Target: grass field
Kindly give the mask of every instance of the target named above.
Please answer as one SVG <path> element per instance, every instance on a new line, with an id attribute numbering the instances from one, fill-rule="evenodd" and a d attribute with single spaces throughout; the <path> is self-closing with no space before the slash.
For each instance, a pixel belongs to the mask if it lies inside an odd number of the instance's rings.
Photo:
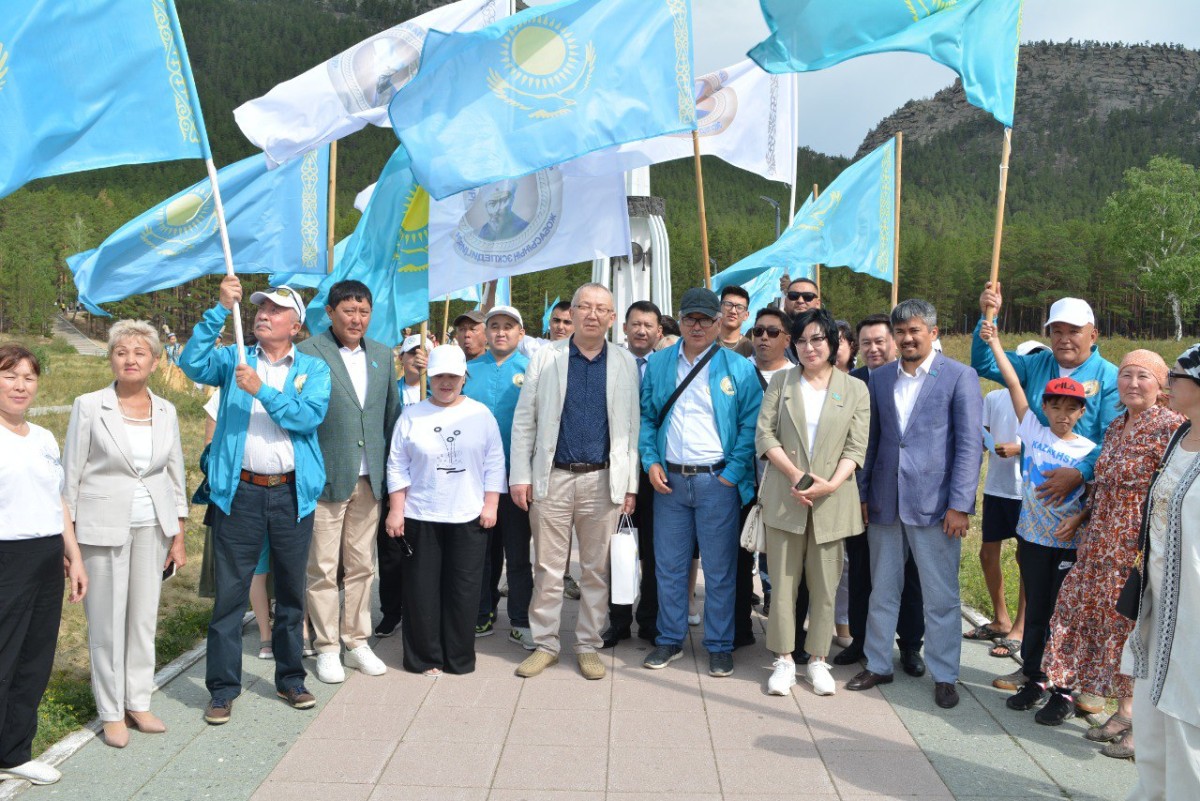
<path id="1" fill-rule="evenodd" d="M 65 605 L 54 676 L 40 709 L 40 722 L 35 754 L 95 717 L 95 705 L 90 692 L 86 623 L 81 606 Z M 203 542 L 202 507 L 193 507 L 187 533 L 188 564 L 164 588 L 158 628 L 158 661 L 163 665 L 195 645 L 204 635 L 212 603 L 196 595 Z M 35 406 L 69 406 L 76 396 L 102 387 L 112 379 L 106 360 L 78 355 L 64 342 L 53 340 L 37 340 L 24 343 L 37 348 L 48 364 Z M 190 493 L 200 480 L 197 464 L 202 445 L 204 415 L 202 394 L 171 390 L 156 372 L 151 389 L 174 402 L 178 410 Z M 990 616 L 992 610 L 977 558 L 981 540 L 978 515 L 963 548 L 960 575 L 963 601 Z M 1104 355 L 1116 364 L 1127 351 L 1141 346 L 1161 353 L 1170 365 L 1184 348 L 1176 342 L 1111 339 L 1103 343 Z M 1011 540 L 1004 545 L 1003 565 L 1010 612 L 1015 613 L 1018 576 L 1014 555 L 1016 546 Z M 966 335 L 942 338 L 947 356 L 969 363 L 970 339 Z M 33 418 L 63 442 L 69 415 L 53 414 Z M 1005 335 L 1005 346 L 1012 347 L 1034 335 Z M 981 380 L 985 392 L 998 386 Z"/>

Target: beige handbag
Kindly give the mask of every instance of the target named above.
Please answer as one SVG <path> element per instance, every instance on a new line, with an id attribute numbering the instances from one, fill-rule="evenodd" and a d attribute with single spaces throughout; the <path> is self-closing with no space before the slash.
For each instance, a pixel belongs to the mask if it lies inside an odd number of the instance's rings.
<path id="1" fill-rule="evenodd" d="M 750 512 L 742 528 L 740 539 L 740 547 L 752 553 L 761 553 L 766 551 L 765 536 L 765 530 L 762 518 L 763 510 L 761 502 L 756 502 Z"/>

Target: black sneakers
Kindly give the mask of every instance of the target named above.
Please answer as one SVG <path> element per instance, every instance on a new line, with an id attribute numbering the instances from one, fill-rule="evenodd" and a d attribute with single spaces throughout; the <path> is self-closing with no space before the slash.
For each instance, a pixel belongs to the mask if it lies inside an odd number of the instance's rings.
<path id="1" fill-rule="evenodd" d="M 1074 700 L 1060 692 L 1054 691 L 1044 707 L 1035 713 L 1035 721 L 1040 724 L 1050 726 L 1059 726 L 1065 721 L 1075 717 Z"/>
<path id="2" fill-rule="evenodd" d="M 644 667 L 651 669 L 661 669 L 666 667 L 669 663 L 682 657 L 682 647 L 678 645 L 662 645 L 656 647 L 645 659 L 643 663 Z"/>
<path id="3" fill-rule="evenodd" d="M 1006 700 L 1006 704 L 1010 709 L 1018 711 L 1026 711 L 1042 704 L 1046 699 L 1047 693 L 1038 683 L 1027 680 L 1023 687 L 1017 692 Z"/>

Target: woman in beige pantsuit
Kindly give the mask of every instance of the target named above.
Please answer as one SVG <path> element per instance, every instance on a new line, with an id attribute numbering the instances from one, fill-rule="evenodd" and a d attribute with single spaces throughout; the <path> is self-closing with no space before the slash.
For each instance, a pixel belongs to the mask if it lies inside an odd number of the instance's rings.
<path id="1" fill-rule="evenodd" d="M 146 384 L 163 349 L 156 333 L 150 324 L 124 319 L 110 329 L 108 349 L 114 384 L 77 398 L 72 409 L 63 456 L 65 475 L 64 499 L 72 519 L 91 584 L 85 600 L 94 694 L 106 744 L 120 748 L 128 744 L 128 726 L 154 733 L 166 731 L 163 722 L 149 712 L 155 664 L 155 630 L 164 569 L 185 564 L 184 527 L 188 511 L 183 456 L 175 406 L 150 392 Z"/>
<path id="2" fill-rule="evenodd" d="M 795 603 L 802 575 L 807 581 L 809 593 L 809 626 L 803 649 L 811 655 L 806 674 L 817 695 L 833 695 L 835 687 L 826 658 L 833 638 L 835 597 L 843 565 L 845 538 L 861 534 L 864 529 L 854 472 L 864 461 L 870 423 L 870 405 L 866 384 L 835 368 L 839 339 L 838 326 L 827 311 L 815 308 L 797 316 L 791 332 L 799 357 L 798 369 L 778 372 L 767 386 L 757 424 L 756 451 L 769 461 L 760 492 L 774 602 L 767 626 L 767 647 L 778 655 L 767 687 L 770 695 L 787 695 L 795 681 L 796 668 L 792 654 L 797 645 Z"/>

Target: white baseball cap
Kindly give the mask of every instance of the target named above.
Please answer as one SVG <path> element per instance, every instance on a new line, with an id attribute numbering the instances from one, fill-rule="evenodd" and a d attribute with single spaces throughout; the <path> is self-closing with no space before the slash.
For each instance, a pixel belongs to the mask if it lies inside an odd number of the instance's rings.
<path id="1" fill-rule="evenodd" d="M 426 372 L 429 376 L 446 375 L 464 376 L 467 371 L 465 353 L 456 345 L 450 344 L 435 347 L 430 353 Z"/>
<path id="2" fill-rule="evenodd" d="M 265 292 L 259 291 L 252 294 L 249 301 L 256 305 L 261 305 L 266 300 L 270 300 L 282 307 L 296 310 L 301 325 L 305 323 L 305 303 L 297 291 L 286 285 L 281 285 L 277 287 L 271 287 Z"/>
<path id="3" fill-rule="evenodd" d="M 1090 305 L 1082 299 L 1066 297 L 1059 300 L 1053 304 L 1045 327 L 1049 327 L 1053 323 L 1060 322 L 1079 327 L 1095 323 L 1094 313 Z"/>
<path id="4" fill-rule="evenodd" d="M 1017 355 L 1022 356 L 1026 356 L 1039 351 L 1050 351 L 1051 349 L 1043 343 L 1036 340 L 1028 340 L 1019 344 L 1016 350 Z"/>
<path id="5" fill-rule="evenodd" d="M 522 327 L 524 326 L 522 317 L 517 309 L 511 306 L 503 305 L 493 307 L 485 316 L 485 323 L 494 317 L 500 315 L 508 316 L 516 320 L 518 324 Z"/>
<path id="6" fill-rule="evenodd" d="M 401 353 L 407 353 L 421 346 L 421 336 L 418 334 L 413 334 L 404 339 L 401 346 Z M 428 342 L 426 342 L 426 349 L 428 349 Z"/>

